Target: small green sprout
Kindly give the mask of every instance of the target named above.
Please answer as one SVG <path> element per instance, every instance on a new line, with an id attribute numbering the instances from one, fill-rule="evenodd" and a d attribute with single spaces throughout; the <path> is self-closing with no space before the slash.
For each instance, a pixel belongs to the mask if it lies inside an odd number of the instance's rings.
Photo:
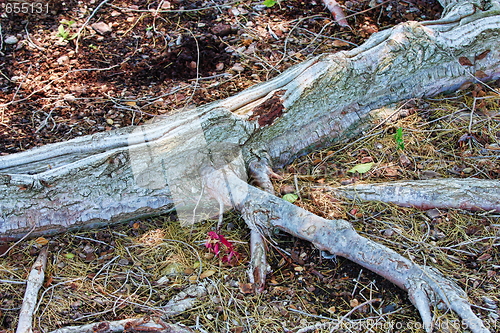
<path id="1" fill-rule="evenodd" d="M 264 0 L 263 3 L 265 6 L 270 8 L 274 6 L 277 2 L 276 0 Z"/>
<path id="2" fill-rule="evenodd" d="M 64 40 L 69 40 L 67 41 L 74 39 L 76 36 L 76 34 L 70 35 L 70 33 L 69 31 L 71 27 L 75 22 L 76 21 L 71 21 L 63 20 L 60 23 L 59 27 L 58 25 L 58 32 L 57 36 L 62 38 Z"/>
<path id="3" fill-rule="evenodd" d="M 403 130 L 400 126 L 399 128 L 397 128 L 395 135 L 394 133 L 394 137 L 396 144 L 396 149 L 399 150 L 404 150 L 405 146 L 404 148 L 403 131 Z"/>

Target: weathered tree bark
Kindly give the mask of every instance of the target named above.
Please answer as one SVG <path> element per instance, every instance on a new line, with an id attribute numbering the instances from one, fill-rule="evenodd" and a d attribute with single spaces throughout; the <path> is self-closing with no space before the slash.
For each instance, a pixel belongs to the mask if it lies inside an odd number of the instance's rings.
<path id="1" fill-rule="evenodd" d="M 442 208 L 447 209 L 463 209 L 475 211 L 487 211 L 500 212 L 500 183 L 496 180 L 486 180 L 470 178 L 466 179 L 458 179 L 450 178 L 448 179 L 440 179 L 409 181 L 400 181 L 388 183 L 366 184 L 357 184 L 335 188 L 323 187 L 326 189 L 349 198 L 370 201 L 379 201 L 397 204 L 401 206 L 418 208 L 423 209 Z"/>
<path id="2" fill-rule="evenodd" d="M 431 96 L 441 92 L 454 90 L 469 81 L 497 79 L 500 75 L 500 0 L 488 0 L 480 3 L 471 0 L 443 1 L 444 13 L 442 20 L 427 22 L 408 22 L 374 35 L 363 45 L 350 51 L 321 55 L 293 67 L 271 81 L 258 85 L 230 98 L 169 116 L 151 124 L 88 136 L 11 155 L 0 157 L 0 238 L 16 239 L 31 231 L 33 235 L 52 233 L 85 226 L 96 226 L 176 210 L 182 222 L 189 223 L 218 212 L 222 203 L 240 210 L 253 231 L 275 226 L 311 241 L 318 247 L 348 258 L 386 277 L 410 293 L 410 297 L 419 310 L 428 331 L 433 327 L 428 304 L 442 300 L 467 321 L 474 332 L 487 332 L 486 328 L 472 312 L 463 292 L 431 269 L 420 267 L 390 250 L 356 234 L 346 221 L 328 221 L 306 212 L 268 193 L 246 184 L 247 166 L 256 163 L 265 166 L 282 167 L 300 155 L 338 140 L 344 140 L 361 132 L 377 114 L 372 111 L 391 103 L 413 97 Z M 253 174 L 262 180 L 258 184 L 269 187 L 267 171 L 257 171 Z M 474 66 L 463 66 L 465 56 Z M 214 202 L 207 201 L 207 190 Z"/>

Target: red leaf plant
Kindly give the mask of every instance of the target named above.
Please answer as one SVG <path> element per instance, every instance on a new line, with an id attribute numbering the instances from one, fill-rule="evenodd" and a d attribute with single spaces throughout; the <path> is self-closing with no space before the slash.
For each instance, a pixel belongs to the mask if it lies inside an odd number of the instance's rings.
<path id="1" fill-rule="evenodd" d="M 213 231 L 209 231 L 208 234 L 208 238 L 204 246 L 211 252 L 218 256 L 222 262 L 225 262 L 232 265 L 239 260 L 240 254 L 235 250 L 233 245 L 224 236 Z"/>

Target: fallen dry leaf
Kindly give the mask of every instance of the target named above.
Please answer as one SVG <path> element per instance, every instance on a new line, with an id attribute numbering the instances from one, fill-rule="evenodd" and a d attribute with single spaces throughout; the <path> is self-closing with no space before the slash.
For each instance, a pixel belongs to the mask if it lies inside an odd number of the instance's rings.
<path id="1" fill-rule="evenodd" d="M 35 242 L 40 245 L 45 245 L 49 243 L 49 242 L 46 238 L 42 237 L 40 237 L 36 239 Z"/>
<path id="2" fill-rule="evenodd" d="M 459 57 L 459 63 L 463 66 L 473 66 L 472 62 L 466 57 Z"/>
<path id="3" fill-rule="evenodd" d="M 253 294 L 254 292 L 254 287 L 252 283 L 239 283 L 239 288 L 241 293 L 246 294 Z"/>
<path id="4" fill-rule="evenodd" d="M 211 276 L 215 274 L 217 272 L 214 270 L 208 270 L 204 271 L 200 276 L 200 279 L 203 279 Z"/>

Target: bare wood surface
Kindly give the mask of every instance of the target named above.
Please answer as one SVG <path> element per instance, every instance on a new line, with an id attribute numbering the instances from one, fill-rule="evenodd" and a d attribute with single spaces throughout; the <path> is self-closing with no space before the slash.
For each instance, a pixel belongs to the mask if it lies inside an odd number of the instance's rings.
<path id="1" fill-rule="evenodd" d="M 48 247 L 43 247 L 33 265 L 27 280 L 27 284 L 25 293 L 19 316 L 18 327 L 17 325 L 16 333 L 29 333 L 33 332 L 32 324 L 34 312 L 37 303 L 38 293 L 42 286 L 44 281 L 46 262 L 47 264 Z"/>

